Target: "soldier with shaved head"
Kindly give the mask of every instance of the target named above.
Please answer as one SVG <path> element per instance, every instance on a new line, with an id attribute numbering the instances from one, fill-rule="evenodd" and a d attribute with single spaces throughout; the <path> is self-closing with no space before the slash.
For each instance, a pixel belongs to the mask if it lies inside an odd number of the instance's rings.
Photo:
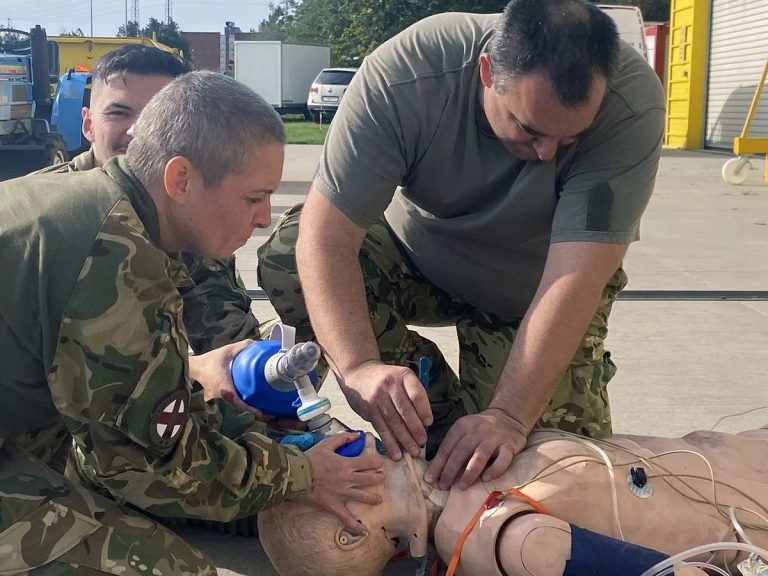
<path id="1" fill-rule="evenodd" d="M 216 574 L 210 559 L 134 509 L 165 517 L 188 517 L 226 521 L 247 516 L 285 500 L 307 499 L 349 521 L 351 531 L 363 531 L 345 510 L 346 501 L 378 502 L 365 487 L 381 483 L 381 457 L 368 455 L 348 460 L 333 453 L 336 447 L 355 437 L 343 433 L 305 453 L 274 443 L 254 416 L 220 399 L 205 403 L 205 393 L 230 384 L 229 363 L 245 342 L 189 358 L 179 290 L 189 284 L 188 272 L 176 253 L 188 251 L 223 260 L 246 242 L 254 229 L 270 225 L 270 196 L 281 182 L 285 137 L 281 119 L 263 99 L 237 81 L 215 72 L 190 72 L 172 81 L 150 100 L 135 123 L 127 153 L 91 170 L 28 176 L 0 184 L 0 266 L 5 272 L 0 294 L 0 573 Z M 48 464 L 62 447 L 69 449 L 66 478 Z"/>

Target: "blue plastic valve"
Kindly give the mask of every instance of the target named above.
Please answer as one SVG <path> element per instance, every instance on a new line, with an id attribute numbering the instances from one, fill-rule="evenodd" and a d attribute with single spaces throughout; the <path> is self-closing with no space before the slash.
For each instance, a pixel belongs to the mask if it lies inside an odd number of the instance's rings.
<path id="1" fill-rule="evenodd" d="M 361 430 L 357 430 L 358 434 L 359 434 L 357 438 L 341 446 L 334 451 L 338 454 L 347 457 L 354 457 L 358 456 L 363 452 L 365 445 L 365 433 Z"/>

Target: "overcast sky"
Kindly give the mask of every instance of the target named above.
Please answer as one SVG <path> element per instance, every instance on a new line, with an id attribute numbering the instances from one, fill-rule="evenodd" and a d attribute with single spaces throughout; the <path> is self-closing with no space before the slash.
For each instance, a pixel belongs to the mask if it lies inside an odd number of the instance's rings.
<path id="1" fill-rule="evenodd" d="M 93 10 L 93 36 L 115 36 L 119 27 L 126 22 L 126 5 L 130 17 L 133 0 L 0 0 L 0 25 L 7 27 L 10 20 L 11 28 L 28 29 L 38 24 L 44 27 L 49 35 L 57 35 L 64 31 L 81 28 L 86 35 L 91 35 L 91 6 Z M 224 32 L 225 21 L 232 21 L 244 31 L 257 27 L 269 12 L 269 0 L 172 0 L 172 15 L 183 31 L 213 31 Z M 139 0 L 140 25 L 144 27 L 151 16 L 162 21 L 165 17 L 165 0 Z"/>

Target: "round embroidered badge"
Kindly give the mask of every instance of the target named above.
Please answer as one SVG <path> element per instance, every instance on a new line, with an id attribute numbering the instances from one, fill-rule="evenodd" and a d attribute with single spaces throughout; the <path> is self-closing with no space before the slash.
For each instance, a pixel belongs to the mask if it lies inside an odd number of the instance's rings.
<path id="1" fill-rule="evenodd" d="M 184 392 L 179 390 L 164 398 L 158 404 L 154 411 L 153 419 L 150 422 L 150 436 L 154 442 L 162 446 L 171 446 L 179 436 L 182 430 L 187 418 L 186 410 L 187 406 Z"/>

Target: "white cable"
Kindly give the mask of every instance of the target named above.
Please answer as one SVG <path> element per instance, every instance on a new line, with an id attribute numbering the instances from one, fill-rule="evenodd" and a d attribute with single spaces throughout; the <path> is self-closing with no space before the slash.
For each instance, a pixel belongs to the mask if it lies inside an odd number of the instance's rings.
<path id="1" fill-rule="evenodd" d="M 736 509 L 746 513 L 752 514 L 758 517 L 764 524 L 764 526 L 747 526 L 751 528 L 758 530 L 768 531 L 768 518 L 764 515 L 754 510 L 740 507 L 736 507 Z"/>
<path id="2" fill-rule="evenodd" d="M 702 460 L 708 469 L 712 486 L 712 503 L 718 511 L 720 507 L 717 496 L 717 482 L 712 464 L 703 454 L 690 450 L 674 450 L 650 456 L 643 457 L 626 447 L 614 443 L 607 440 L 589 439 L 565 431 L 541 430 L 550 434 L 556 438 L 542 438 L 530 443 L 529 447 L 544 444 L 558 438 L 573 441 L 584 445 L 598 453 L 608 469 L 611 483 L 614 517 L 621 540 L 625 540 L 620 521 L 614 467 L 604 450 L 600 448 L 599 443 L 632 455 L 647 466 L 653 467 L 649 461 L 656 460 L 674 454 L 689 454 Z M 735 515 L 735 508 L 731 506 L 730 515 L 731 522 L 737 532 L 742 538 L 747 546 L 753 546 Z M 763 515 L 753 510 L 747 508 L 737 507 L 740 511 L 753 514 L 768 525 L 768 519 Z M 678 477 L 677 479 L 688 489 L 697 493 L 699 492 Z M 759 556 L 765 557 L 766 552 L 759 548 L 755 548 Z M 752 528 L 765 530 L 767 528 L 751 526 Z M 724 511 L 719 512 L 725 517 Z M 665 480 L 671 487 L 669 480 Z M 679 491 L 682 496 L 687 496 Z M 619 464 L 623 466 L 630 464 Z"/>
<path id="3" fill-rule="evenodd" d="M 610 459 L 605 451 L 590 440 L 584 437 L 568 434 L 567 436 L 558 434 L 561 439 L 569 440 L 583 445 L 589 448 L 598 454 L 604 462 L 608 470 L 610 481 L 614 518 L 620 540 L 625 541 L 618 510 L 618 495 L 616 486 L 614 469 Z M 533 443 L 529 443 L 529 446 L 541 444 L 553 440 L 550 438 L 548 439 L 544 438 Z"/>
<path id="4" fill-rule="evenodd" d="M 713 570 L 717 572 L 723 576 L 734 576 L 722 568 L 721 568 L 710 563 L 704 562 L 690 562 L 682 564 L 692 566 L 703 569 L 705 568 L 708 570 Z"/>
<path id="5" fill-rule="evenodd" d="M 733 576 L 724 570 L 716 566 L 706 562 L 685 562 L 674 566 L 673 565 L 657 576 L 665 576 L 669 574 L 673 574 L 680 568 L 690 566 L 714 571 L 724 576 Z"/>
<path id="6" fill-rule="evenodd" d="M 721 542 L 698 546 L 682 552 L 660 562 L 645 571 L 641 576 L 661 576 L 661 574 L 668 574 L 667 569 L 676 565 L 687 558 L 708 552 L 727 550 L 745 551 L 758 556 L 768 561 L 768 551 L 750 544 L 734 542 Z"/>
<path id="7" fill-rule="evenodd" d="M 727 419 L 746 415 L 761 410 L 768 409 L 768 405 L 762 406 L 754 408 L 741 412 L 722 416 L 710 429 L 710 431 L 714 431 L 716 427 L 720 425 L 724 421 Z"/>
<path id="8" fill-rule="evenodd" d="M 735 514 L 735 510 L 732 505 L 729 509 L 729 514 L 731 522 L 734 528 L 738 534 L 741 538 L 743 542 L 752 545 L 752 543 L 746 534 L 741 525 L 738 521 Z"/>

